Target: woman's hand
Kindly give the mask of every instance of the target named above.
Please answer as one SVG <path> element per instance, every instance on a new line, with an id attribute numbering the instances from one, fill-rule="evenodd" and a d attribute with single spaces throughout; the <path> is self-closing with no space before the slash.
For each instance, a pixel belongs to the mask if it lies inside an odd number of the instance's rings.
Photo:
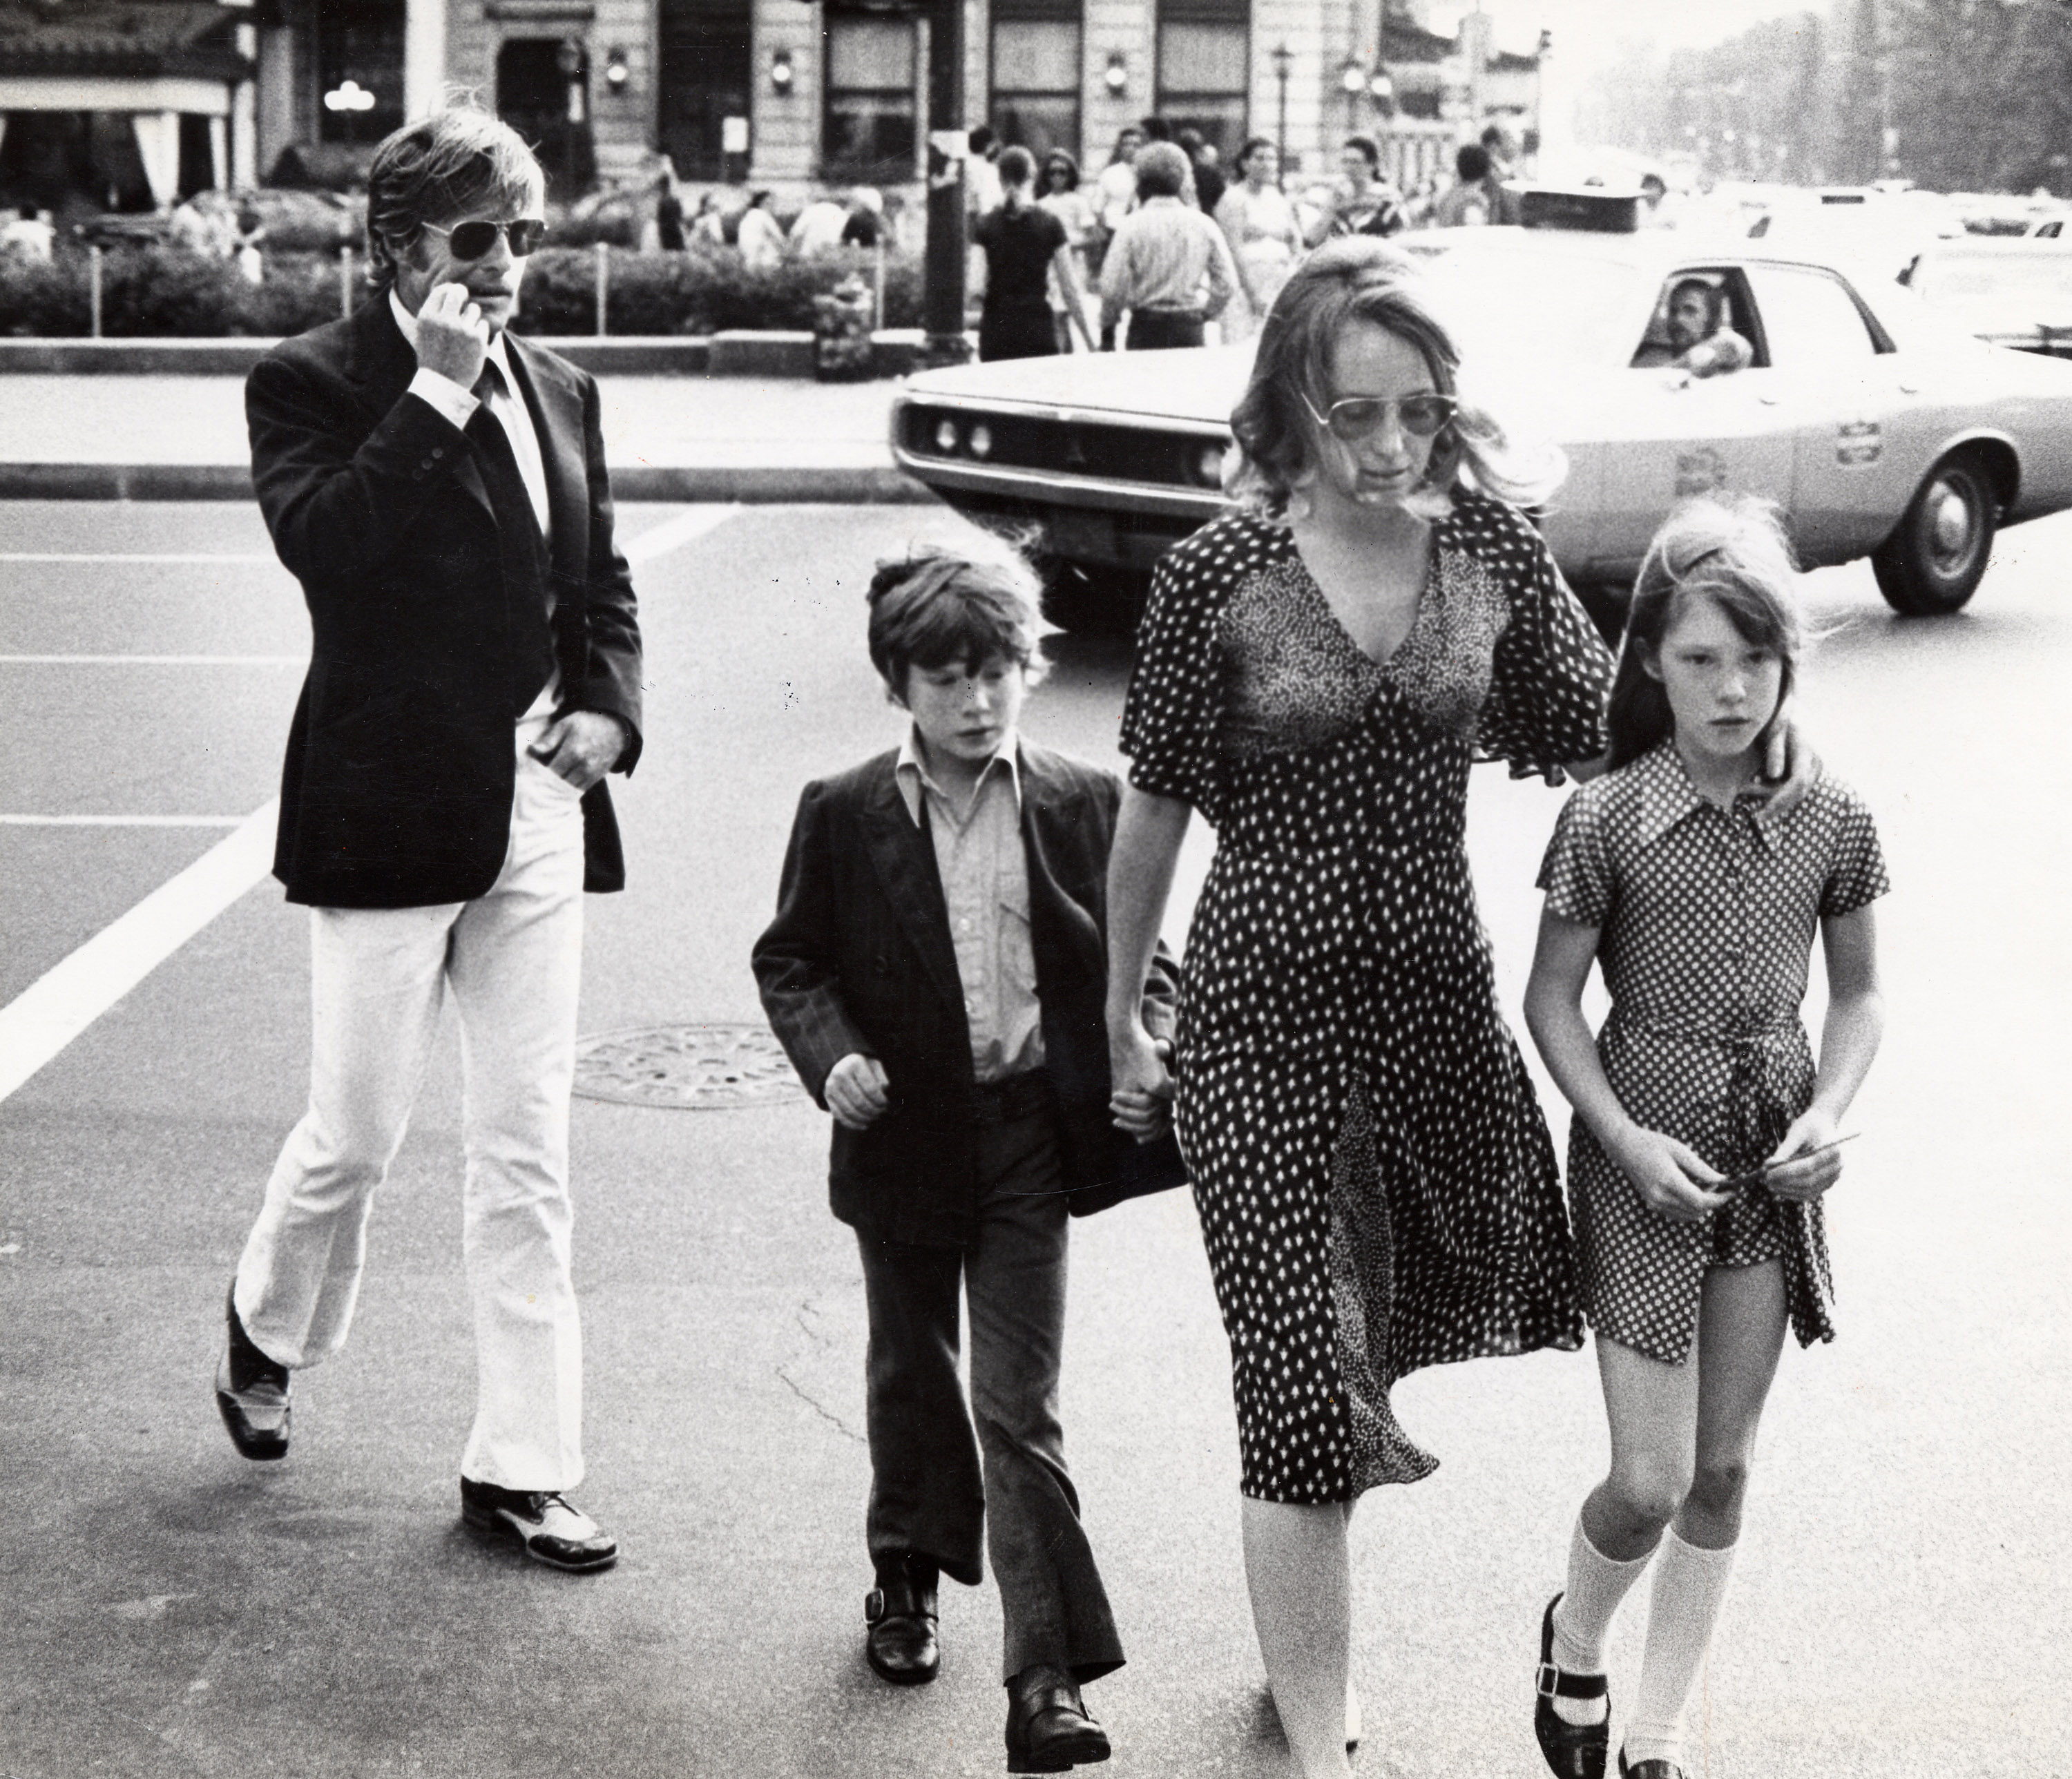
<path id="1" fill-rule="evenodd" d="M 1161 1136 L 1169 1124 L 1174 1085 L 1168 1066 L 1171 1046 L 1152 1040 L 1140 1018 L 1132 1017 L 1125 1025 L 1110 1029 L 1109 1049 L 1112 1085 L 1111 1111 L 1113 1124 L 1141 1144 Z"/>
<path id="2" fill-rule="evenodd" d="M 1719 1186 L 1725 1177 L 1706 1164 L 1688 1145 L 1668 1135 L 1636 1126 L 1614 1144 L 1607 1145 L 1612 1157 L 1650 1207 L 1671 1222 L 1696 1223 L 1730 1201 L 1731 1194 L 1705 1189 Z"/>
<path id="3" fill-rule="evenodd" d="M 1791 1124 L 1782 1140 L 1765 1164 L 1763 1183 L 1777 1198 L 1804 1203 L 1815 1202 L 1836 1183 L 1843 1169 L 1839 1151 L 1829 1146 L 1836 1141 L 1834 1118 L 1817 1108 L 1810 1108 Z"/>
<path id="4" fill-rule="evenodd" d="M 823 1092 L 830 1111 L 838 1123 L 853 1131 L 863 1131 L 881 1117 L 889 1107 L 888 1077 L 877 1058 L 853 1052 L 837 1062 L 827 1077 Z"/>

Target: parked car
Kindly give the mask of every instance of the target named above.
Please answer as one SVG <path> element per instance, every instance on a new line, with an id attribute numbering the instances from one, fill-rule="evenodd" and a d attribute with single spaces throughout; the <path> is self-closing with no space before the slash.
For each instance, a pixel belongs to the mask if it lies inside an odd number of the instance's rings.
<path id="1" fill-rule="evenodd" d="M 1902 279 L 1924 302 L 1979 338 L 2003 347 L 2072 358 L 2072 241 L 2049 237 L 2009 238 L 1969 236 L 1927 247 Z"/>
<path id="2" fill-rule="evenodd" d="M 1663 230 L 1606 233 L 1527 227 L 1433 232 L 1399 238 L 1425 261 L 1479 390 L 1511 423 L 1538 426 L 1567 449 L 1571 472 L 1541 522 L 1556 560 L 1585 596 L 1629 585 L 1651 533 L 1679 498 L 1723 488 L 1774 499 L 1809 565 L 1870 557 L 1885 598 L 1906 614 L 1954 612 L 1970 598 L 1986 568 L 1996 528 L 2072 507 L 2072 366 L 1976 341 L 1898 285 L 1743 238 L 1705 244 Z M 1020 529 L 1034 544 L 1052 587 L 1056 620 L 1068 626 L 1128 621 L 1161 551 L 1220 511 L 1229 416 L 1249 368 L 1245 348 L 1075 356 L 942 371 L 915 376 L 894 405 L 893 452 L 902 467 L 980 522 Z M 1730 323 L 1754 347 L 1753 364 L 1739 373 L 1702 379 L 1634 363 L 1663 334 L 1669 290 L 1690 275 L 1719 286 Z"/>

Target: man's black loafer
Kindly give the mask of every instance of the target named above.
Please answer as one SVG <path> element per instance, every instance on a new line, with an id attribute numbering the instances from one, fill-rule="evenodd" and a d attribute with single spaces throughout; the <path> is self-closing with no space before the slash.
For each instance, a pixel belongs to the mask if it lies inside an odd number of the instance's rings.
<path id="1" fill-rule="evenodd" d="M 610 1569 L 618 1559 L 617 1543 L 586 1515 L 569 1504 L 558 1491 L 514 1491 L 462 1477 L 460 1485 L 462 1521 L 477 1530 L 516 1537 L 532 1559 L 569 1572 L 586 1573 Z"/>
<path id="2" fill-rule="evenodd" d="M 937 1570 L 928 1560 L 910 1554 L 881 1561 L 876 1567 L 877 1585 L 865 1598 L 865 1615 L 867 1625 L 866 1656 L 872 1670 L 890 1684 L 904 1686 L 923 1684 L 935 1679 L 940 1666 L 937 1628 Z"/>
<path id="3" fill-rule="evenodd" d="M 267 1357 L 249 1337 L 234 1307 L 234 1284 L 232 1299 L 226 1304 L 227 1350 L 220 1363 L 214 1385 L 217 1405 L 230 1437 L 239 1452 L 249 1461 L 272 1461 L 284 1457 L 288 1451 L 291 1414 L 290 1370 Z"/>

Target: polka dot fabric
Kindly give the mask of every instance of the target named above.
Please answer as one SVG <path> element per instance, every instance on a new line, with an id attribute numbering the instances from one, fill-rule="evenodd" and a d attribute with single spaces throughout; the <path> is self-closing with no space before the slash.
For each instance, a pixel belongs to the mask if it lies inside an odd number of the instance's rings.
<path id="1" fill-rule="evenodd" d="M 1852 790 L 1823 774 L 1788 813 L 1745 797 L 1729 812 L 1697 794 L 1671 742 L 1577 791 L 1563 811 L 1539 878 L 1552 914 L 1602 931 L 1597 954 L 1613 1006 L 1597 1044 L 1608 1080 L 1637 1122 L 1685 1140 L 1713 1167 L 1729 1174 L 1759 1165 L 1811 1098 L 1815 1064 L 1799 1015 L 1819 918 L 1851 912 L 1885 894 L 1889 885 L 1872 816 Z M 1802 1345 L 1833 1338 L 1833 1292 L 1822 1206 L 1782 1202 L 1758 1185 L 1700 1224 L 1673 1223 L 1648 1207 L 1579 1120 L 1571 1127 L 1569 1186 L 1586 1312 L 1596 1331 L 1662 1362 L 1683 1364 L 1695 1335 L 1700 1285 L 1708 1268 L 1783 1259 L 1794 1331 Z"/>
<path id="2" fill-rule="evenodd" d="M 1609 659 L 1527 520 L 1502 504 L 1465 492 L 1434 532 L 1433 569 L 1409 637 L 1386 664 L 1367 658 L 1340 627 L 1283 529 L 1240 514 L 1218 520 L 1167 553 L 1154 578 L 1122 731 L 1138 788 L 1188 802 L 1218 829 L 1218 850 L 1189 935 L 1178 1046 L 1176 1111 L 1231 1352 L 1246 1494 L 1302 1504 L 1349 1500 L 1377 1482 L 1416 1480 L 1436 1462 L 1401 1433 L 1388 1399 L 1394 1380 L 1428 1364 L 1581 1342 L 1581 1318 L 1552 1146 L 1517 1050 L 1501 1018 L 1463 846 L 1468 771 L 1478 755 L 1558 779 L 1562 763 L 1598 755 Z"/>

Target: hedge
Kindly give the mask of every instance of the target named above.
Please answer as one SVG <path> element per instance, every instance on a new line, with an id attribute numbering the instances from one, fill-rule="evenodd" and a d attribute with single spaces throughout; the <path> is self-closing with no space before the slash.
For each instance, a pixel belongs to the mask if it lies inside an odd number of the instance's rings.
<path id="1" fill-rule="evenodd" d="M 248 284 L 235 264 L 164 246 L 111 249 L 104 255 L 102 333 L 109 337 L 271 336 L 293 334 L 336 318 L 341 311 L 339 261 L 320 253 L 268 253 L 263 283 Z M 771 269 L 750 270 L 732 249 L 705 246 L 677 254 L 645 254 L 610 249 L 608 331 L 624 335 L 704 335 L 726 329 L 810 329 L 813 300 L 853 274 L 874 277 L 874 256 L 843 249 L 786 260 Z M 64 250 L 48 265 L 0 253 L 0 335 L 77 338 L 91 331 L 88 256 Z M 519 328 L 543 336 L 594 334 L 595 253 L 582 249 L 544 249 L 533 258 L 522 292 Z M 922 267 L 915 257 L 888 256 L 884 327 L 919 325 Z M 355 290 L 356 304 L 373 298 L 363 280 Z"/>

